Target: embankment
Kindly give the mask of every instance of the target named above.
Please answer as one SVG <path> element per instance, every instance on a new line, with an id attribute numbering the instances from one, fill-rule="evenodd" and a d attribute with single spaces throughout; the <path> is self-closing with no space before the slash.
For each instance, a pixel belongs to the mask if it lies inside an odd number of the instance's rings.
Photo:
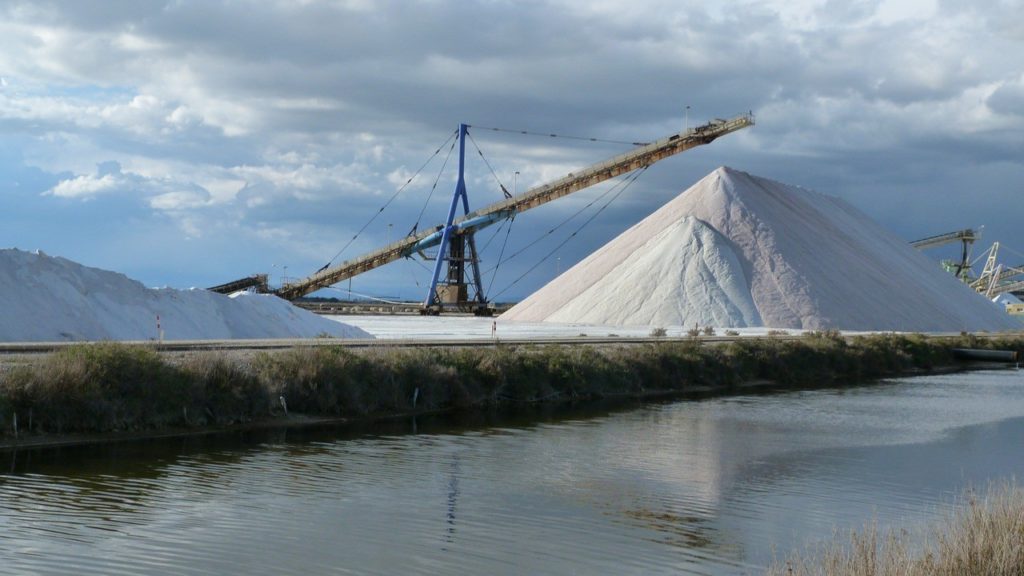
<path id="1" fill-rule="evenodd" d="M 367 348 L 315 347 L 253 353 L 221 351 L 163 355 L 149 347 L 109 343 L 83 344 L 7 366 L 0 371 L 0 447 L 202 431 L 240 425 L 288 425 L 310 421 L 375 418 L 409 413 L 480 409 L 532 403 L 575 402 L 614 397 L 640 398 L 709 390 L 727 392 L 753 382 L 769 382 L 780 387 L 830 386 L 957 367 L 954 348 L 979 348 L 1024 351 L 1024 337 L 986 338 L 931 338 L 915 335 L 880 335 L 846 338 L 834 332 L 815 332 L 796 340 L 753 338 L 712 346 L 698 340 L 600 347 L 564 345 L 473 348 Z"/>

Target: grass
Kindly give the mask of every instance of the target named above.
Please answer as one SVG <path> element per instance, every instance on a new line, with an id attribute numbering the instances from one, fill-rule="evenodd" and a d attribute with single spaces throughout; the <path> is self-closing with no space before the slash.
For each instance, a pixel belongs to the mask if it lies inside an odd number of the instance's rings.
<path id="1" fill-rule="evenodd" d="M 982 497 L 969 492 L 959 500 L 948 517 L 928 530 L 923 537 L 914 537 L 904 531 L 880 534 L 876 526 L 872 525 L 844 536 L 837 535 L 832 541 L 803 555 L 795 554 L 770 568 L 767 573 L 772 576 L 1007 576 L 1024 574 L 1024 490 L 1012 483 L 994 484 Z"/>
<path id="2" fill-rule="evenodd" d="M 24 365 L 0 371 L 0 437 L 22 432 L 47 433 L 136 431 L 232 424 L 276 417 L 285 411 L 332 417 L 358 417 L 399 413 L 414 410 L 445 410 L 617 397 L 639 397 L 653 393 L 680 392 L 699 388 L 728 389 L 749 380 L 771 380 L 782 386 L 833 386 L 953 364 L 952 347 L 984 347 L 1024 351 L 1024 338 L 993 340 L 965 337 L 941 340 L 911 335 L 879 335 L 847 339 L 835 332 L 813 332 L 797 340 L 770 338 L 742 339 L 722 346 L 706 346 L 698 338 L 599 348 L 590 346 L 503 346 L 471 348 L 406 348 L 386 347 L 352 350 L 337 346 L 305 347 L 259 354 L 251 358 L 229 352 L 205 352 L 178 357 L 164 356 L 148 347 L 108 343 L 82 344 L 61 350 Z"/>

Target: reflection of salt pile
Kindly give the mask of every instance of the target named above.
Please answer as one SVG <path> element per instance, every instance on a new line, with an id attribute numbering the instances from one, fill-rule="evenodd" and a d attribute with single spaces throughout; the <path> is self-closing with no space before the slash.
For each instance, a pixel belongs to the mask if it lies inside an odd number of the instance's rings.
<path id="1" fill-rule="evenodd" d="M 676 198 L 505 313 L 504 320 L 566 322 L 627 325 L 749 327 L 868 330 L 939 331 L 1020 329 L 1020 324 L 844 201 L 721 167 Z"/>
<path id="2" fill-rule="evenodd" d="M 121 274 L 83 266 L 66 259 L 8 249 L 0 251 L 0 341 L 133 340 L 157 339 L 157 315 L 165 338 L 170 340 L 207 339 L 314 337 L 320 335 L 366 338 L 370 336 L 360 329 L 319 317 L 273 296 L 247 294 L 232 298 L 203 290 L 149 289 Z"/>

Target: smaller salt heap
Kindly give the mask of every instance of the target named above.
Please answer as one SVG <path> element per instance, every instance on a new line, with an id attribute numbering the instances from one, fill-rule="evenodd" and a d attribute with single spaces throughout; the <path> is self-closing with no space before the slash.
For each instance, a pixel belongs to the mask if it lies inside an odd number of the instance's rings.
<path id="1" fill-rule="evenodd" d="M 0 252 L 0 341 L 42 341 L 153 340 L 232 339 L 305 338 L 325 335 L 342 338 L 372 338 L 361 329 L 315 315 L 275 296 L 243 293 L 231 297 L 203 290 L 150 289 L 122 274 L 84 266 L 67 259 L 3 248 Z"/>
<path id="2" fill-rule="evenodd" d="M 845 202 L 836 198 L 722 167 L 718 169 L 502 315 L 502 320 L 663 327 L 671 326 L 760 327 L 791 329 L 822 329 L 942 332 L 1020 330 L 1021 324 L 894 235 Z"/>

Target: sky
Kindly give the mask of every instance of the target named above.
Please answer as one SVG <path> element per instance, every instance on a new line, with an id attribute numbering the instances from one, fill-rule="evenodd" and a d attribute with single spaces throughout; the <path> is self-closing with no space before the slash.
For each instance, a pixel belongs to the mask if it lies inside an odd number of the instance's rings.
<path id="1" fill-rule="evenodd" d="M 275 285 L 363 254 L 411 231 L 443 222 L 455 181 L 449 138 L 461 123 L 471 124 L 466 171 L 472 210 L 502 199 L 500 184 L 517 193 L 629 149 L 629 142 L 656 140 L 705 121 L 753 112 L 757 125 L 653 165 L 624 190 L 622 180 L 576 193 L 479 233 L 485 289 L 493 301 L 520 300 L 721 165 L 843 198 L 906 240 L 983 225 L 975 259 L 998 240 L 1001 263 L 1024 265 L 1024 0 L 869 0 L 865 1 L 511 0 L 478 1 L 404 0 L 125 0 L 91 1 L 1 0 L 0 5 L 0 247 L 36 250 L 128 275 L 150 286 L 203 287 L 261 272 Z M 423 299 L 430 262 L 401 260 L 320 294 Z M 926 253 L 937 260 L 956 252 L 949 247 Z M 518 131 L 585 138 L 551 138 Z"/>

